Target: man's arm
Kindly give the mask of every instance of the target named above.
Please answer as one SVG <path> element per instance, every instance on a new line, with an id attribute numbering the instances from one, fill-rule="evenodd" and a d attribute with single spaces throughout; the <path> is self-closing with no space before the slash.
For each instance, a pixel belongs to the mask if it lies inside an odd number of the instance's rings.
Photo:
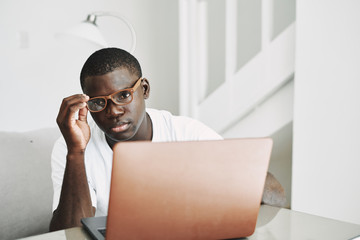
<path id="1" fill-rule="evenodd" d="M 260 203 L 279 207 L 286 207 L 286 201 L 285 192 L 283 188 L 276 178 L 269 172 L 268 171 L 266 178 L 265 185 L 262 198 L 262 202 Z"/>
<path id="2" fill-rule="evenodd" d="M 81 225 L 80 219 L 84 217 L 90 217 L 95 215 L 95 209 L 92 205 L 86 173 L 84 159 L 84 155 L 87 144 L 90 138 L 90 129 L 87 123 L 87 114 L 86 101 L 88 100 L 88 96 L 82 94 L 78 94 L 64 99 L 61 106 L 57 119 L 58 125 L 67 145 L 67 150 L 66 164 L 63 179 L 61 193 L 58 206 L 53 215 L 50 225 L 50 231 L 58 230 Z M 78 119 L 76 119 L 76 114 L 78 111 Z"/>

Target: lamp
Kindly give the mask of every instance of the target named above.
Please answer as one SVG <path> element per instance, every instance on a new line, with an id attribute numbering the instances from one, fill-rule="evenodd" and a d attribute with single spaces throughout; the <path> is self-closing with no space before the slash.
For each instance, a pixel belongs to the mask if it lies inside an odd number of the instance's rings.
<path id="1" fill-rule="evenodd" d="M 113 17 L 118 19 L 125 23 L 129 29 L 131 33 L 132 40 L 132 44 L 129 52 L 132 53 L 135 51 L 136 45 L 136 34 L 134 29 L 130 22 L 124 18 L 124 17 L 117 13 L 111 12 L 95 12 L 88 14 L 86 20 L 71 28 L 64 32 L 65 34 L 78 37 L 79 38 L 84 39 L 97 45 L 101 47 L 108 47 L 108 44 L 103 35 L 100 31 L 98 26 L 96 23 L 97 18 L 102 17 Z"/>

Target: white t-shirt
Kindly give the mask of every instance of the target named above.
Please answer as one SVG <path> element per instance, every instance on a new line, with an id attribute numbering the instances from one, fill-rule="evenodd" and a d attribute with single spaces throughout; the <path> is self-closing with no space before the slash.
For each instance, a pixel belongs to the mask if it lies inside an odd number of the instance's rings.
<path id="1" fill-rule="evenodd" d="M 85 164 L 92 204 L 96 209 L 96 216 L 103 216 L 107 215 L 110 187 L 110 181 L 112 165 L 112 160 L 113 152 L 106 141 L 104 132 L 92 121 L 89 118 L 89 123 L 91 131 L 91 137 L 85 151 Z M 166 111 L 147 108 L 146 110 L 151 119 L 153 128 L 153 142 L 187 141 L 206 140 L 210 140 L 223 139 L 217 133 L 197 120 L 181 116 L 174 116 L 170 113 Z M 54 190 L 53 203 L 53 211 L 57 208 L 59 201 L 66 162 L 67 149 L 65 141 L 61 136 L 55 143 L 52 153 L 51 161 L 53 186 Z"/>

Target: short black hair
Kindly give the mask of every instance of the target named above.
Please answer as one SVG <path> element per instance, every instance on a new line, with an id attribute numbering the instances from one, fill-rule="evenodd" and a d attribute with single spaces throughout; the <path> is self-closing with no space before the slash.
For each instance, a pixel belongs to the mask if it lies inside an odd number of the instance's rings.
<path id="1" fill-rule="evenodd" d="M 82 89 L 84 90 L 85 84 L 85 79 L 90 76 L 97 76 L 106 74 L 113 71 L 118 68 L 126 68 L 130 73 L 135 75 L 139 78 L 142 77 L 141 67 L 137 59 L 133 55 L 126 51 L 122 49 L 116 48 L 105 48 L 99 50 L 95 52 L 88 58 L 84 64 L 80 74 L 80 81 Z"/>

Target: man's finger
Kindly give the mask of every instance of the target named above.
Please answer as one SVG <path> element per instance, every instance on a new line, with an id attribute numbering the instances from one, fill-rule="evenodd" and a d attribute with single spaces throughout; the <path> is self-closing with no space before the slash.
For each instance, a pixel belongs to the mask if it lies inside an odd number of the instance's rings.
<path id="1" fill-rule="evenodd" d="M 79 120 L 87 123 L 87 116 L 88 110 L 86 106 L 85 107 L 80 109 L 78 115 Z"/>

